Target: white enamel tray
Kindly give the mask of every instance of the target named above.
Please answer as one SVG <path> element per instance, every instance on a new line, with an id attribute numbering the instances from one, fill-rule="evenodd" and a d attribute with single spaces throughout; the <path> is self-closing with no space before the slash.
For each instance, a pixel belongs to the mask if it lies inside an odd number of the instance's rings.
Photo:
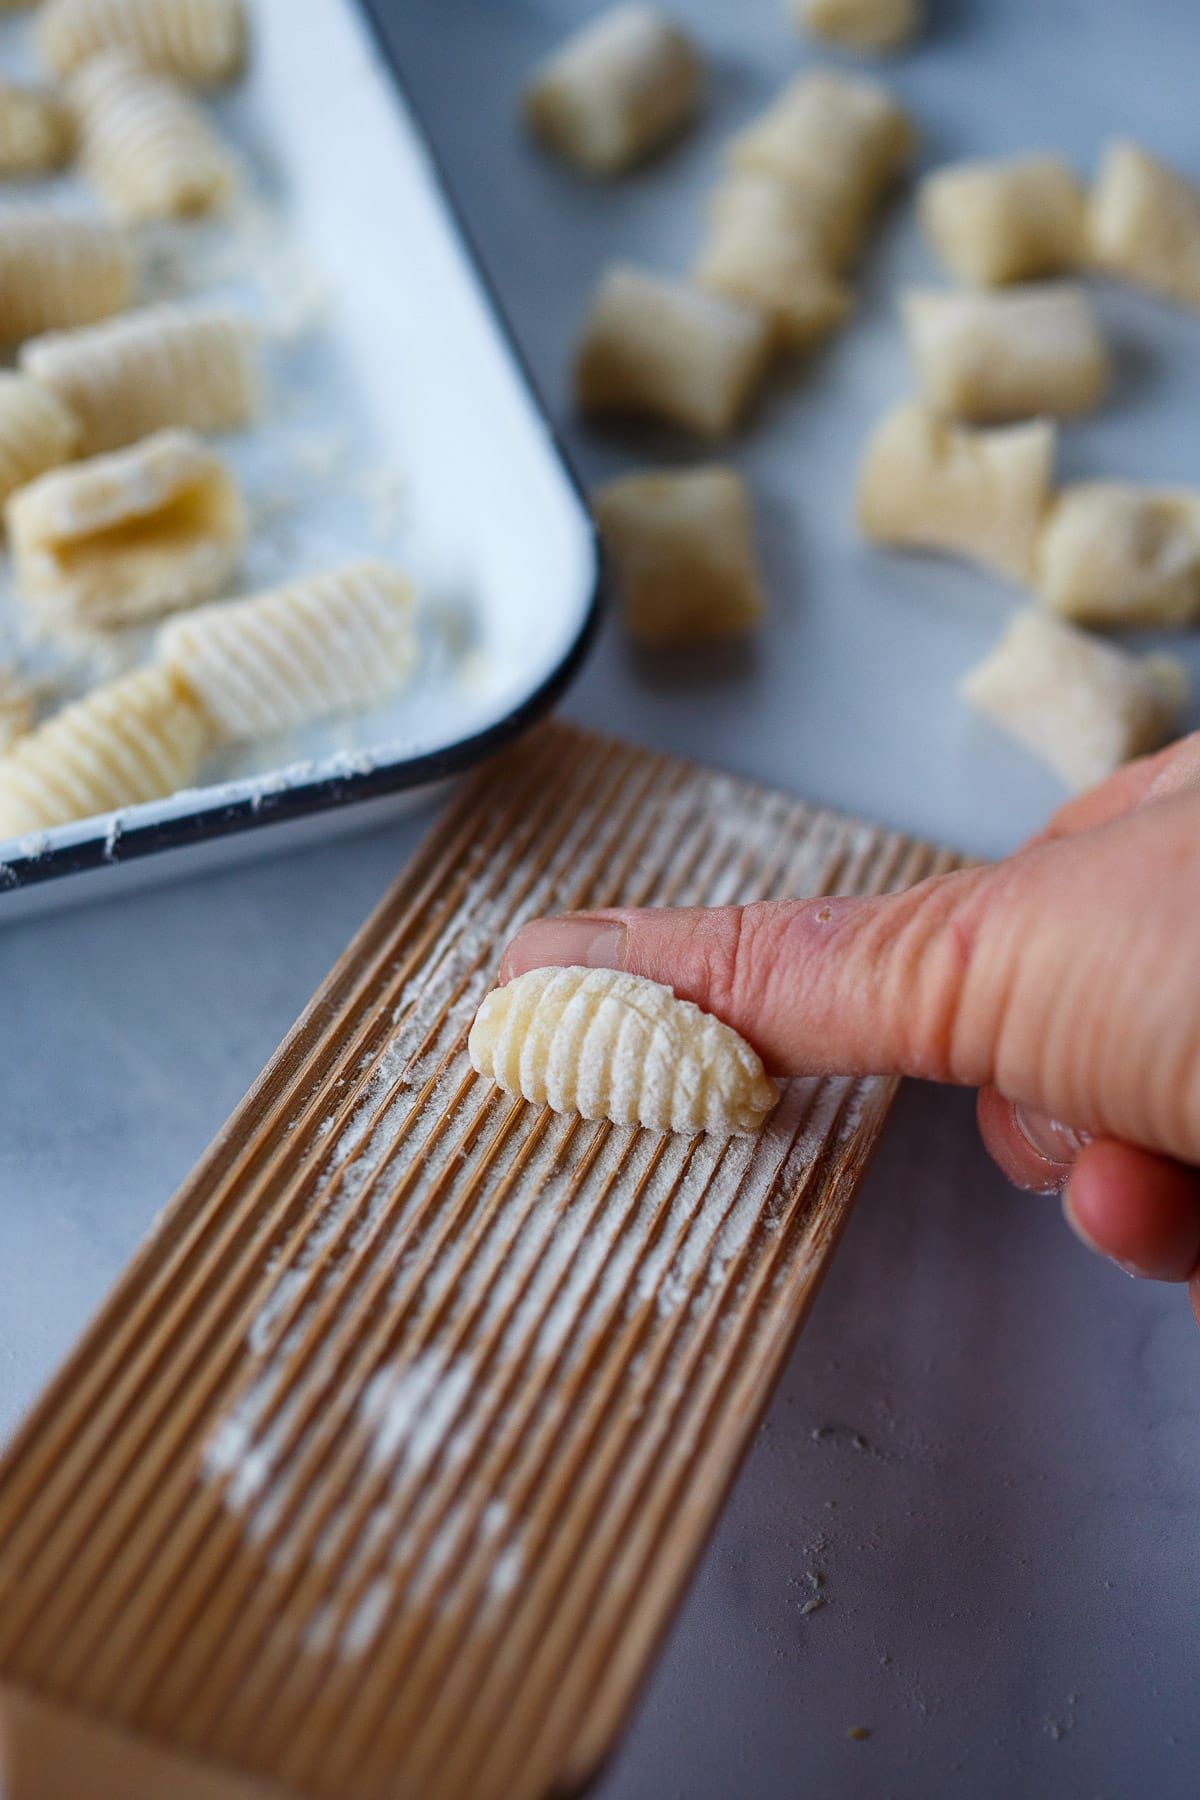
<path id="1" fill-rule="evenodd" d="M 145 295 L 223 294 L 262 314 L 272 399 L 264 428 L 223 442 L 242 479 L 257 523 L 242 590 L 247 591 L 362 553 L 386 554 L 413 572 L 423 597 L 421 677 L 384 708 L 262 745 L 208 772 L 209 786 L 0 845 L 0 920 L 120 885 L 363 823 L 365 801 L 389 810 L 480 760 L 547 710 L 582 660 L 597 616 L 598 560 L 594 532 L 577 488 L 460 226 L 366 5 L 353 0 L 253 0 L 254 48 L 249 79 L 216 108 L 246 163 L 248 197 L 231 224 L 163 228 L 145 242 Z M 29 61 L 28 18 L 0 25 L 4 68 L 21 71 Z M 15 602 L 0 595 L 11 625 Z"/>

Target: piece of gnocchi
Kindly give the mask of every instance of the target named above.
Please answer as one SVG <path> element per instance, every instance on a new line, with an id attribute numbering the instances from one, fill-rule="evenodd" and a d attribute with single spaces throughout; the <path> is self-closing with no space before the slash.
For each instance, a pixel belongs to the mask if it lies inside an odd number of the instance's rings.
<path id="1" fill-rule="evenodd" d="M 11 495 L 5 511 L 19 593 L 35 624 L 48 633 L 69 633 L 122 626 L 209 598 L 230 583 L 240 565 L 248 533 L 247 510 L 237 484 L 224 461 L 189 434 L 171 431 L 158 434 L 131 448 L 53 471 Z"/>
<path id="2" fill-rule="evenodd" d="M 755 1052 L 736 1032 L 662 985 L 637 976 L 603 969 L 571 967 L 534 970 L 489 993 L 476 1014 L 467 1045 L 473 1068 L 508 1092 L 559 1112 L 662 1132 L 705 1133 L 722 1138 L 756 1133 L 778 1101 L 778 1091 Z"/>
<path id="3" fill-rule="evenodd" d="M 416 667 L 418 654 L 414 589 L 405 575 L 378 559 L 363 559 L 254 597 L 196 609 L 167 624 L 159 634 L 158 657 L 201 701 L 221 742 L 266 737 L 328 716 L 380 703 L 405 685 Z"/>
<path id="4" fill-rule="evenodd" d="M 35 721 L 36 709 L 34 691 L 15 671 L 0 664 L 0 754 L 7 752 L 16 741 L 32 729 Z"/>
<path id="5" fill-rule="evenodd" d="M 234 161 L 196 101 L 170 77 L 148 70 L 126 51 L 112 50 L 89 60 L 68 83 L 67 94 L 75 124 L 81 170 L 120 217 L 135 222 L 214 213 L 224 207 L 235 192 L 236 176 Z"/>
<path id="6" fill-rule="evenodd" d="M 704 64 L 691 39 L 676 25 L 648 5 L 619 5 L 586 24 L 538 68 L 523 97 L 525 119 L 543 145 L 590 175 L 611 176 L 623 173 L 680 136 L 699 110 L 704 82 Z"/>
<path id="7" fill-rule="evenodd" d="M 789 349 L 805 349 L 823 338 L 845 321 L 853 303 L 853 292 L 837 272 L 836 236 L 828 219 L 828 208 L 811 202 L 809 192 L 769 176 L 733 174 L 723 185 L 712 207 L 707 238 L 692 273 L 700 286 L 764 312 L 772 322 L 778 342 Z"/>
<path id="8" fill-rule="evenodd" d="M 31 206 L 0 209 L 0 338 L 14 343 L 37 333 L 94 322 L 122 310 L 132 300 L 137 276 L 132 245 L 122 227 L 68 213 L 51 207 Z"/>
<path id="9" fill-rule="evenodd" d="M 857 497 L 858 522 L 868 539 L 887 545 L 942 551 L 963 556 L 1021 582 L 1031 577 L 1035 542 L 1052 493 L 1056 432 L 1051 421 L 1038 420 L 984 430 L 966 428 L 940 418 L 918 403 L 905 403 L 887 414 L 871 436 L 860 467 Z"/>
<path id="10" fill-rule="evenodd" d="M 802 247 L 808 260 L 837 273 L 844 272 L 856 258 L 863 244 L 858 222 L 850 217 L 832 189 L 793 182 L 761 171 L 728 169 L 713 191 L 708 206 L 709 225 L 715 230 L 748 227 L 757 237 L 773 232 Z"/>
<path id="11" fill-rule="evenodd" d="M 130 52 L 146 67 L 191 84 L 205 86 L 225 83 L 240 74 L 245 65 L 249 36 L 244 0 L 44 0 L 37 17 L 38 46 L 45 61 L 61 78 L 71 75 L 95 54 L 114 48 Z"/>
<path id="12" fill-rule="evenodd" d="M 791 0 L 791 8 L 798 26 L 812 35 L 854 51 L 878 55 L 895 51 L 913 40 L 921 30 L 924 20 L 923 0 Z"/>
<path id="13" fill-rule="evenodd" d="M 1072 417 L 1095 410 L 1105 395 L 1111 378 L 1111 357 L 1089 298 L 1078 288 L 1060 285 L 985 292 L 915 290 L 904 295 L 902 313 L 918 386 L 927 403 L 938 413 L 982 424 L 1041 415 Z"/>
<path id="14" fill-rule="evenodd" d="M 0 757 L 0 839 L 10 839 L 165 796 L 191 785 L 210 744 L 208 720 L 194 700 L 168 670 L 150 667 L 101 685 L 16 741 L 7 754 Z"/>
<path id="15" fill-rule="evenodd" d="M 0 502 L 26 483 L 69 460 L 79 450 L 79 424 L 70 409 L 56 396 L 22 374 L 0 370 Z"/>
<path id="16" fill-rule="evenodd" d="M 595 495 L 593 506 L 615 573 L 625 624 L 633 637 L 649 645 L 677 645 L 743 636 L 764 616 L 765 600 L 754 548 L 750 498 L 743 479 L 732 468 L 713 466 L 674 473 L 654 472 L 630 475 L 610 482 Z"/>
<path id="17" fill-rule="evenodd" d="M 793 80 L 773 106 L 732 142 L 729 155 L 735 169 L 761 172 L 830 194 L 857 231 L 888 189 L 908 169 L 916 152 L 916 131 L 911 118 L 880 84 L 820 69 Z"/>
<path id="18" fill-rule="evenodd" d="M 1200 307 L 1200 186 L 1134 143 L 1124 140 L 1112 143 L 1106 151 L 1091 195 L 1088 217 L 1091 257 L 1102 269 L 1149 288 L 1189 306 Z"/>
<path id="19" fill-rule="evenodd" d="M 918 207 L 924 229 L 941 261 L 958 279 L 981 286 L 994 286 L 1073 271 L 1086 261 L 1086 202 L 1083 188 L 1073 170 L 1057 156 L 1034 154 L 998 161 L 977 161 L 951 165 L 924 178 L 918 191 Z"/>
<path id="20" fill-rule="evenodd" d="M 262 400 L 258 334 L 249 321 L 221 306 L 167 304 L 135 310 L 95 326 L 42 336 L 24 344 L 19 357 L 21 369 L 69 408 L 82 430 L 81 454 L 90 455 L 127 445 L 170 426 L 202 431 L 223 431 L 247 426 L 257 417 Z"/>
<path id="21" fill-rule="evenodd" d="M 11 178 L 45 174 L 57 168 L 67 160 L 72 146 L 72 132 L 68 111 L 56 95 L 48 91 L 15 85 L 4 80 L 0 85 L 0 177 Z"/>
<path id="22" fill-rule="evenodd" d="M 1129 759 L 1156 748 L 1177 732 L 1191 689 L 1184 665 L 1169 657 L 1138 657 L 1031 608 L 1019 614 L 994 650 L 966 679 L 963 691 L 968 701 L 1049 766 L 1067 786 L 1079 792 L 1103 780 Z"/>
<path id="23" fill-rule="evenodd" d="M 1061 492 L 1044 526 L 1037 548 L 1036 583 L 1040 595 L 1052 610 L 1070 619 L 1101 626 L 1172 626 L 1200 621 L 1200 491 L 1154 489 L 1120 481 L 1097 481 L 1072 485 Z"/>
<path id="24" fill-rule="evenodd" d="M 617 264 L 603 278 L 584 327 L 576 364 L 576 395 L 582 411 L 591 414 L 625 413 L 651 416 L 703 437 L 716 438 L 729 433 L 745 410 L 766 369 L 772 346 L 772 326 L 764 313 L 692 286 Z"/>

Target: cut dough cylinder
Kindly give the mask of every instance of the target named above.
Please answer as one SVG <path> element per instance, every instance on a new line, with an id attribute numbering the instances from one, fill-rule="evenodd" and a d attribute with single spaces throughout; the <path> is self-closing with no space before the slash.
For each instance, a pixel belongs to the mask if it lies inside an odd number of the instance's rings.
<path id="1" fill-rule="evenodd" d="M 128 624 L 209 598 L 227 585 L 240 566 L 248 531 L 247 511 L 236 483 L 223 460 L 187 433 L 165 431 L 129 449 L 56 470 L 12 494 L 5 509 L 19 592 L 34 622 L 49 632 L 87 630 Z"/>
<path id="2" fill-rule="evenodd" d="M 903 404 L 888 414 L 876 429 L 867 446 L 860 471 L 857 503 L 860 526 L 869 538 L 883 544 L 944 551 L 969 558 L 1022 582 L 1030 578 L 1037 534 L 1052 494 L 1056 431 L 1045 419 L 987 430 L 973 430 L 945 421 L 918 404 Z"/>
<path id="3" fill-rule="evenodd" d="M 148 67 L 194 85 L 215 85 L 234 79 L 244 68 L 248 44 L 248 30 L 244 0 L 44 0 L 36 19 L 39 46 L 43 59 L 61 78 L 71 75 L 92 56 L 109 49 L 125 49 Z"/>
<path id="4" fill-rule="evenodd" d="M 224 207 L 234 192 L 236 180 L 234 161 L 196 101 L 169 77 L 148 70 L 126 51 L 113 50 L 91 59 L 70 81 L 67 92 L 75 123 L 81 169 L 120 216 L 133 222 L 212 213 Z"/>
<path id="5" fill-rule="evenodd" d="M 36 477 L 64 463 L 79 449 L 79 426 L 73 414 L 57 396 L 21 374 L 4 371 L 0 373 L 0 501 Z"/>
<path id="6" fill-rule="evenodd" d="M 33 728 L 36 713 L 34 693 L 15 671 L 0 665 L 0 753 L 7 752 L 15 742 Z"/>
<path id="7" fill-rule="evenodd" d="M 1057 613 L 1082 622 L 1111 626 L 1171 626 L 1200 621 L 1200 492 L 1150 489 L 1130 483 L 1101 481 L 1077 484 L 1062 491 L 1047 519 L 1037 549 L 1036 584 L 1042 599 Z"/>
<path id="8" fill-rule="evenodd" d="M 842 273 L 856 258 L 862 246 L 862 221 L 851 216 L 831 188 L 800 184 L 762 171 L 730 169 L 714 190 L 709 203 L 709 222 L 714 231 L 741 226 L 750 229 L 756 237 L 775 232 L 803 249 L 810 261 L 832 271 Z"/>
<path id="9" fill-rule="evenodd" d="M 11 178 L 48 173 L 66 161 L 72 147 L 72 133 L 68 112 L 56 95 L 42 90 L 17 86 L 5 81 L 0 83 L 0 177 Z"/>
<path id="10" fill-rule="evenodd" d="M 716 438 L 732 430 L 765 372 L 773 342 L 771 322 L 760 312 L 688 285 L 618 265 L 605 274 L 586 321 L 576 363 L 576 390 L 580 409 L 591 414 L 628 413 L 652 416 L 702 436 Z"/>
<path id="11" fill-rule="evenodd" d="M 1169 657 L 1138 657 L 1032 609 L 1019 614 L 992 653 L 965 679 L 963 693 L 972 705 L 1006 730 L 1074 790 L 1084 790 L 1107 778 L 1126 761 L 1160 746 L 1177 731 L 1189 697 L 1189 678 L 1182 664 Z"/>
<path id="12" fill-rule="evenodd" d="M 158 654 L 205 707 L 220 741 L 230 742 L 272 735 L 336 713 L 357 710 L 385 700 L 406 684 L 416 667 L 418 653 L 414 591 L 409 579 L 381 560 L 364 559 L 246 599 L 200 608 L 173 621 L 160 632 Z"/>
<path id="13" fill-rule="evenodd" d="M 909 116 L 881 85 L 822 69 L 799 77 L 788 86 L 776 103 L 731 143 L 730 158 L 735 169 L 765 173 L 831 194 L 856 227 L 909 166 L 916 152 L 916 130 Z"/>
<path id="14" fill-rule="evenodd" d="M 7 755 L 0 756 L 0 838 L 12 838 L 169 795 L 192 784 L 210 743 L 208 723 L 201 709 L 167 670 L 148 667 L 101 686 L 17 740 Z"/>
<path id="15" fill-rule="evenodd" d="M 1129 141 L 1116 141 L 1107 148 L 1091 196 L 1088 219 L 1091 255 L 1101 268 L 1193 307 L 1200 307 L 1200 186 Z"/>
<path id="16" fill-rule="evenodd" d="M 171 425 L 205 432 L 240 428 L 253 422 L 262 404 L 258 335 L 251 323 L 224 308 L 189 304 L 146 307 L 91 327 L 43 336 L 25 343 L 20 353 L 20 367 L 67 406 L 80 423 L 83 455 L 119 448 Z"/>
<path id="17" fill-rule="evenodd" d="M 469 1056 L 476 1071 L 495 1080 L 505 1091 L 560 1112 L 663 1132 L 708 1133 L 722 1138 L 758 1132 L 779 1096 L 756 1053 L 736 1032 L 658 982 L 612 970 L 569 967 L 530 971 L 489 994 L 478 1011 L 469 1036 Z"/>
<path id="18" fill-rule="evenodd" d="M 1052 155 L 1030 155 L 997 162 L 966 162 L 939 170 L 923 179 L 918 191 L 919 214 L 932 246 L 948 270 L 960 280 L 985 287 L 1072 271 L 1086 260 L 1086 202 L 1083 188 L 1069 165 Z"/>
<path id="19" fill-rule="evenodd" d="M 1112 372 L 1109 351 L 1088 297 L 1075 286 L 1013 288 L 995 293 L 913 290 L 903 296 L 902 312 L 918 384 L 924 398 L 938 413 L 982 423 L 1044 415 L 1070 417 L 1093 411 L 1106 393 Z"/>
<path id="20" fill-rule="evenodd" d="M 634 638 L 651 645 L 676 645 L 745 635 L 762 617 L 766 606 L 754 550 L 750 498 L 742 478 L 731 468 L 715 466 L 674 473 L 654 472 L 623 477 L 607 484 L 594 496 L 594 510 L 614 569 L 626 627 Z"/>
<path id="21" fill-rule="evenodd" d="M 40 332 L 94 322 L 120 311 L 132 301 L 136 276 L 132 243 L 119 226 L 46 207 L 13 208 L 0 211 L 0 339 L 15 342 Z"/>
<path id="22" fill-rule="evenodd" d="M 853 304 L 853 290 L 836 274 L 835 233 L 829 219 L 829 209 L 798 187 L 761 174 L 734 175 L 727 179 L 713 204 L 707 240 L 692 272 L 700 286 L 764 312 L 772 322 L 778 343 L 799 350 L 819 341 L 844 322 Z"/>
<path id="23" fill-rule="evenodd" d="M 813 35 L 851 50 L 871 54 L 887 54 L 915 39 L 923 24 L 923 0 L 791 0 L 792 12 L 799 27 Z"/>
<path id="24" fill-rule="evenodd" d="M 697 114 L 705 74 L 700 54 L 683 31 L 648 5 L 618 5 L 585 25 L 541 66 L 526 89 L 523 104 L 528 126 L 547 147 L 588 174 L 606 176 L 621 174 L 679 136 Z"/>

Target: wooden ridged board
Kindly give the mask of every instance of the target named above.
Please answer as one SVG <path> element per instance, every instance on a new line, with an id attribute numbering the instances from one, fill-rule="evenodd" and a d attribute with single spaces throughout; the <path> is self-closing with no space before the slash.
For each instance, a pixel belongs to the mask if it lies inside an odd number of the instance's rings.
<path id="1" fill-rule="evenodd" d="M 0 1643 L 10 1800 L 75 1792 L 135 1796 L 258 1792 L 431 1800 L 529 1800 L 578 1788 L 606 1757 L 701 1549 L 835 1242 L 893 1094 L 890 1081 L 794 1082 L 761 1139 L 720 1145 L 569 1120 L 513 1101 L 473 1075 L 464 1053 L 467 1028 L 514 927 L 535 913 L 588 905 L 694 903 L 898 888 L 953 862 L 946 854 L 723 775 L 555 723 L 495 761 L 467 787 L 344 957 L 172 1205 L 0 1467 Z"/>

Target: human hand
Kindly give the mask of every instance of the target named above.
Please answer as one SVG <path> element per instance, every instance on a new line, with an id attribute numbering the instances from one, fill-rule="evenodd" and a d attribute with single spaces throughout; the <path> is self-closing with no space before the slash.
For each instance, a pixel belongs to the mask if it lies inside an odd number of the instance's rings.
<path id="1" fill-rule="evenodd" d="M 743 908 L 620 910 L 534 921 L 517 934 L 504 957 L 504 979 L 540 966 L 577 964 L 624 969 L 665 983 L 743 1033 L 776 1074 L 903 1074 L 977 1087 L 981 1130 L 993 1158 L 1017 1185 L 1062 1194 L 1067 1219 L 1088 1245 L 1142 1277 L 1191 1283 L 1192 1303 L 1200 1322 L 1200 732 L 1154 757 L 1140 760 L 1060 810 L 1040 835 L 1002 863 L 929 879 L 899 896 L 774 901 Z"/>

